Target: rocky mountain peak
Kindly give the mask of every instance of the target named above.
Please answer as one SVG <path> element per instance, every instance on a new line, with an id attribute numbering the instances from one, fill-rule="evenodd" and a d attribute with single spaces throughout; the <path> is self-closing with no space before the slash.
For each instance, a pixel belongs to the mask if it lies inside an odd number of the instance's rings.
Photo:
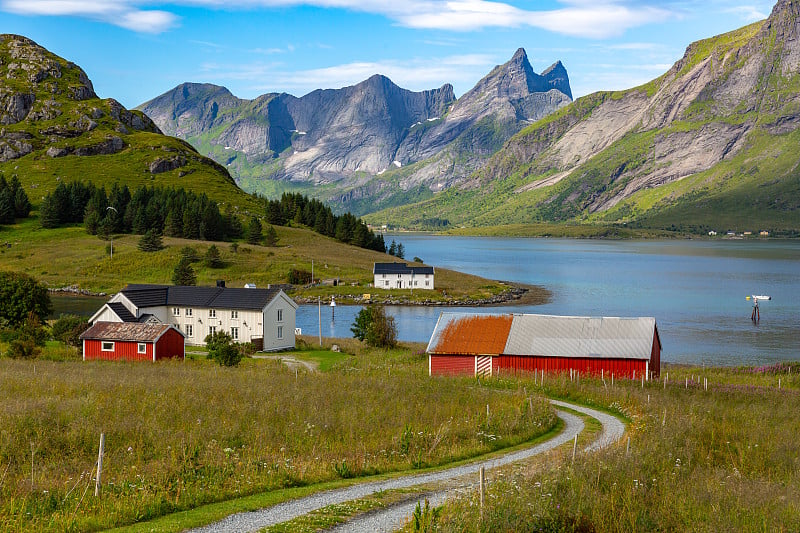
<path id="1" fill-rule="evenodd" d="M 554 88 L 572 98 L 571 87 L 570 89 L 569 78 L 566 69 L 560 60 L 559 60 L 541 73 L 541 76 Z"/>

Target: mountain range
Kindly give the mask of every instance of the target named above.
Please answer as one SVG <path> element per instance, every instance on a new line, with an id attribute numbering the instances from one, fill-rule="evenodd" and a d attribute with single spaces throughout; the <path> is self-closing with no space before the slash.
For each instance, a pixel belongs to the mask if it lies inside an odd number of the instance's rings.
<path id="1" fill-rule="evenodd" d="M 514 133 L 572 101 L 567 71 L 559 61 L 540 74 L 534 72 L 523 49 L 519 49 L 508 63 L 496 67 L 472 89 L 456 100 L 451 84 L 418 93 L 402 89 L 385 77 L 377 74 L 356 85 L 339 89 L 317 90 L 299 98 L 288 94 L 266 94 L 252 100 L 238 99 L 223 87 L 207 84 L 185 83 L 138 107 L 166 133 L 187 140 L 202 152 L 227 166 L 242 187 L 250 191 L 271 194 L 288 189 L 302 190 L 359 214 L 382 206 L 408 202 L 409 198 L 429 197 L 460 182 L 482 166 Z"/>

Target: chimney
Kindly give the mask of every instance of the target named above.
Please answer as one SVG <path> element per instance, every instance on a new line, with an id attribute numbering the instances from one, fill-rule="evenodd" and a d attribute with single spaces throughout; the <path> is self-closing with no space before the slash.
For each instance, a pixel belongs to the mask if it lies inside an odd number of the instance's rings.
<path id="1" fill-rule="evenodd" d="M 225 288 L 225 281 L 223 280 L 217 280 L 216 282 L 216 286 L 219 288 Z"/>

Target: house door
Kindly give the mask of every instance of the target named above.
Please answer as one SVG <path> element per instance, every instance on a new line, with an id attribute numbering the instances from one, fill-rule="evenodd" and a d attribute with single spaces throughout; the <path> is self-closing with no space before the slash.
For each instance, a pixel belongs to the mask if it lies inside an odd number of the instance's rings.
<path id="1" fill-rule="evenodd" d="M 397 288 L 402 288 L 402 282 L 403 281 L 399 280 L 397 282 Z"/>

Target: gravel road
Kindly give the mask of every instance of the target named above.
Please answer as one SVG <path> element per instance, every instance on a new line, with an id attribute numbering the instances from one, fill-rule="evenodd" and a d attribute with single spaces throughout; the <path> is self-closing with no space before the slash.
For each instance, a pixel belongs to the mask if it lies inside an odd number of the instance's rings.
<path id="1" fill-rule="evenodd" d="M 573 440 L 585 427 L 582 419 L 570 413 L 557 410 L 557 414 L 565 423 L 564 431 L 552 439 L 529 448 L 486 460 L 425 474 L 407 475 L 385 480 L 362 483 L 348 487 L 323 492 L 256 511 L 231 515 L 220 521 L 191 531 L 198 532 L 250 532 L 290 520 L 327 506 L 361 498 L 379 491 L 397 489 L 452 480 L 466 476 L 475 476 L 481 467 L 489 470 L 525 459 L 552 449 Z M 342 525 L 337 531 L 393 531 L 402 525 L 413 510 L 416 501 L 373 513 Z M 553 404 L 586 414 L 599 420 L 603 427 L 600 437 L 589 446 L 587 450 L 598 449 L 619 440 L 624 432 L 624 425 L 613 416 L 589 408 L 553 400 Z M 445 492 L 427 496 L 431 504 L 439 505 L 447 497 Z"/>

